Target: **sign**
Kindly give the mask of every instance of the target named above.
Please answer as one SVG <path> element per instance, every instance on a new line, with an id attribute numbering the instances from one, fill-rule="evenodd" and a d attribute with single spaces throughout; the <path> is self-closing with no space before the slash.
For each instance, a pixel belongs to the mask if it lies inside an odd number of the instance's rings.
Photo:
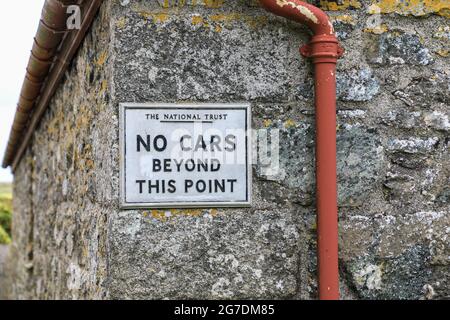
<path id="1" fill-rule="evenodd" d="M 251 206 L 251 165 L 250 106 L 246 104 L 143 104 L 125 103 L 120 105 L 121 191 L 121 208 L 167 208 L 230 207 Z"/>

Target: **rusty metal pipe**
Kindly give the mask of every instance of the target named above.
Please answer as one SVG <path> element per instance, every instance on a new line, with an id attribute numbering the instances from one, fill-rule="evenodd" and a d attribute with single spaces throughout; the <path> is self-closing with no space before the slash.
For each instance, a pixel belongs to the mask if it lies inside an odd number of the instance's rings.
<path id="1" fill-rule="evenodd" d="M 319 299 L 339 299 L 338 278 L 337 230 L 336 161 L 335 100 L 335 66 L 338 58 L 342 53 L 327 15 L 316 7 L 298 0 L 259 0 L 262 6 L 273 13 L 306 25 L 313 31 L 314 35 L 311 42 L 300 50 L 303 55 L 312 58 L 315 65 L 315 74 L 317 137 L 316 159 L 317 173 L 318 248 L 319 282 Z M 3 163 L 4 168 L 12 164 L 14 169 L 20 159 L 32 134 L 44 112 L 50 98 L 68 64 L 82 40 L 101 3 L 101 0 L 90 1 L 82 29 L 61 48 L 63 58 L 55 65 L 55 58 L 57 50 L 63 40 L 63 23 L 66 17 L 65 6 L 85 2 L 73 0 L 47 0 L 44 5 L 41 21 L 35 39 L 24 85 L 23 93 L 20 97 L 15 119 Z M 37 87 L 46 78 L 42 96 L 34 97 Z M 36 100 L 39 100 L 39 105 L 35 113 L 33 109 Z M 46 68 L 50 62 L 52 68 Z"/>
<path id="2" fill-rule="evenodd" d="M 262 6 L 267 10 L 277 15 L 282 16 L 308 26 L 313 32 L 313 36 L 309 44 L 302 47 L 300 51 L 303 56 L 312 58 L 315 68 L 315 97 L 316 119 L 316 195 L 317 217 L 317 235 L 319 299 L 324 300 L 339 300 L 338 242 L 337 188 L 336 167 L 336 69 L 337 60 L 343 53 L 334 32 L 333 27 L 328 17 L 323 11 L 316 7 L 298 0 L 259 0 Z"/>

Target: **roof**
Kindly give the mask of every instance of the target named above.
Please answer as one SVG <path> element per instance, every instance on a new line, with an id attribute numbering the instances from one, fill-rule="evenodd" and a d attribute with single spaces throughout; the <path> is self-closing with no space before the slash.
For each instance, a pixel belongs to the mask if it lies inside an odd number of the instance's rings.
<path id="1" fill-rule="evenodd" d="M 14 171 L 26 149 L 36 128 L 45 112 L 69 65 L 76 53 L 94 19 L 103 0 L 46 0 L 43 7 L 41 17 L 34 41 L 21 91 L 2 166 L 5 168 L 11 166 Z M 68 29 L 68 20 L 79 12 L 81 16 L 79 28 Z"/>

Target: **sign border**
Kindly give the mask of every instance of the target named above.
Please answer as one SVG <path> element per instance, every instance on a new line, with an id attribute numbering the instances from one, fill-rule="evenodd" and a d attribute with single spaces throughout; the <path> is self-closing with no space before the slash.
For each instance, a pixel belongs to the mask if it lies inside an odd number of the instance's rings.
<path id="1" fill-rule="evenodd" d="M 119 135 L 120 181 L 119 185 L 120 209 L 159 209 L 184 208 L 188 209 L 197 208 L 227 208 L 252 207 L 252 148 L 251 123 L 251 105 L 248 103 L 158 103 L 153 102 L 151 103 L 119 103 Z M 174 202 L 154 203 L 150 202 L 146 203 L 130 203 L 126 202 L 125 182 L 125 158 L 126 154 L 125 145 L 125 113 L 126 109 L 139 109 L 141 108 L 152 108 L 156 109 L 183 108 L 189 109 L 190 108 L 221 108 L 225 109 L 240 108 L 245 109 L 247 117 L 247 131 L 246 135 L 247 157 L 247 201 L 243 201 L 235 202 L 231 201 L 217 202 Z"/>

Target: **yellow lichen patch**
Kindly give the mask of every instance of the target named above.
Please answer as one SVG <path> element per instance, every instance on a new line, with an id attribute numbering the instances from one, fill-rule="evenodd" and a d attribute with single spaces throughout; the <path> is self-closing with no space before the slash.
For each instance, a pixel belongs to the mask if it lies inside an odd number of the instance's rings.
<path id="1" fill-rule="evenodd" d="M 143 213 L 144 217 L 149 217 L 165 222 L 169 221 L 177 217 L 202 217 L 208 214 L 213 217 L 217 216 L 218 212 L 217 209 L 178 209 L 170 209 L 166 210 L 156 210 L 146 211 Z"/>
<path id="2" fill-rule="evenodd" d="M 349 15 L 339 15 L 337 16 L 332 16 L 330 20 L 340 22 L 353 25 L 357 24 L 353 16 Z"/>
<path id="3" fill-rule="evenodd" d="M 97 62 L 95 62 L 98 67 L 102 67 L 105 63 L 107 59 L 108 55 L 107 51 L 103 51 L 99 56 L 96 61 Z"/>
<path id="4" fill-rule="evenodd" d="M 377 26 L 373 28 L 367 28 L 363 30 L 364 32 L 376 34 L 381 34 L 387 32 L 389 30 L 387 25 L 386 24 L 382 24 L 382 25 Z"/>
<path id="5" fill-rule="evenodd" d="M 250 16 L 244 16 L 244 20 L 247 24 L 250 27 L 254 29 L 266 24 L 268 20 L 267 16 L 256 17 Z"/>
<path id="6" fill-rule="evenodd" d="M 205 7 L 210 8 L 219 8 L 223 6 L 224 2 L 224 0 L 203 0 Z"/>
<path id="7" fill-rule="evenodd" d="M 402 33 L 398 31 L 392 31 L 390 34 L 394 37 L 398 37 L 402 35 Z M 419 40 L 420 42 L 420 39 Z"/>
<path id="8" fill-rule="evenodd" d="M 296 126 L 296 122 L 293 120 L 292 119 L 288 119 L 284 124 L 284 127 L 287 128 L 291 128 Z"/>
<path id="9" fill-rule="evenodd" d="M 80 129 L 89 128 L 91 124 L 91 121 L 93 117 L 93 114 L 90 108 L 85 105 L 81 105 L 79 108 L 78 116 L 76 117 L 75 124 L 75 128 Z"/>
<path id="10" fill-rule="evenodd" d="M 351 9 L 358 9 L 362 7 L 361 3 L 357 0 L 348 0 L 336 1 L 320 0 L 320 5 L 321 9 L 329 11 L 337 11 Z"/>
<path id="11" fill-rule="evenodd" d="M 242 15 L 237 13 L 233 13 L 229 14 L 217 14 L 209 16 L 209 19 L 214 22 L 229 22 L 236 21 L 241 19 Z"/>
<path id="12" fill-rule="evenodd" d="M 369 8 L 368 12 L 371 14 L 386 13 L 395 13 L 400 15 L 404 15 L 423 16 L 432 13 L 440 15 L 447 17 L 450 17 L 450 1 L 446 0 L 373 0 L 372 4 Z"/>
<path id="13" fill-rule="evenodd" d="M 161 3 L 160 1 L 162 7 L 165 8 L 177 7 L 177 6 L 181 7 L 184 6 L 186 1 L 185 0 L 177 1 L 169 0 L 165 0 Z"/>
<path id="14" fill-rule="evenodd" d="M 268 119 L 263 120 L 263 123 L 264 127 L 268 127 L 272 124 L 272 120 Z"/>
<path id="15" fill-rule="evenodd" d="M 89 170 L 92 170 L 94 167 L 94 161 L 90 159 L 89 159 L 87 160 L 86 160 L 85 164 L 85 168 Z"/>
<path id="16" fill-rule="evenodd" d="M 171 4 L 171 1 L 169 0 L 164 0 L 161 5 L 163 8 L 169 8 Z"/>
<path id="17" fill-rule="evenodd" d="M 138 14 L 143 18 L 147 20 L 153 17 L 152 16 L 153 13 L 145 11 L 138 11 Z"/>
<path id="18" fill-rule="evenodd" d="M 101 87 L 99 93 L 100 95 L 104 93 L 106 91 L 108 83 L 107 84 L 107 80 L 103 80 L 101 83 Z"/>
<path id="19" fill-rule="evenodd" d="M 161 23 L 167 21 L 167 20 L 169 16 L 168 14 L 164 13 L 158 13 L 153 15 L 153 19 L 155 23 Z"/>
<path id="20" fill-rule="evenodd" d="M 85 73 L 87 79 L 88 79 L 92 70 L 91 66 L 90 64 L 86 64 Z"/>
<path id="21" fill-rule="evenodd" d="M 442 40 L 450 40 L 450 26 L 440 26 L 437 31 L 433 36 L 434 38 Z"/>
<path id="22" fill-rule="evenodd" d="M 122 17 L 118 19 L 116 23 L 117 28 L 119 29 L 123 29 L 125 27 L 127 20 L 125 17 Z"/>
<path id="23" fill-rule="evenodd" d="M 60 113 L 62 112 L 57 112 L 54 117 L 50 120 L 47 126 L 47 133 L 52 136 L 56 136 L 59 131 L 59 123 L 63 122 L 63 115 Z"/>
<path id="24" fill-rule="evenodd" d="M 200 25 L 204 23 L 203 17 L 199 16 L 193 16 L 192 19 L 192 24 L 195 25 Z"/>
<path id="25" fill-rule="evenodd" d="M 169 15 L 168 13 L 154 12 L 143 11 L 139 11 L 138 14 L 147 20 L 152 20 L 154 24 L 155 23 L 161 23 L 165 22 L 169 19 Z"/>
<path id="26" fill-rule="evenodd" d="M 436 51 L 436 53 L 437 54 L 442 57 L 448 57 L 450 54 L 449 50 L 440 50 Z"/>

